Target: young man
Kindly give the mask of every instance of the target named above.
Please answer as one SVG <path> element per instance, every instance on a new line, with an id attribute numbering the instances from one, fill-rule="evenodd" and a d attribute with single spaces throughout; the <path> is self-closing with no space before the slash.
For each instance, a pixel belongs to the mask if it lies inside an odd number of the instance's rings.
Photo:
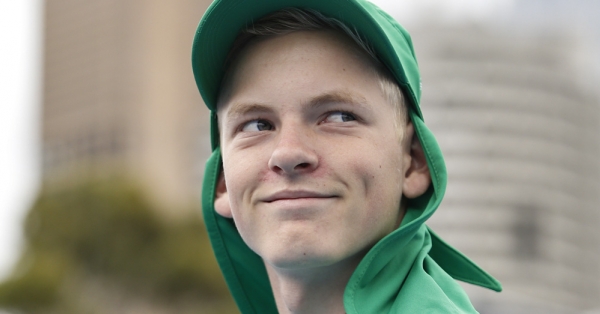
<path id="1" fill-rule="evenodd" d="M 213 3 L 201 21 L 194 43 L 192 60 L 196 83 L 211 113 L 213 155 L 207 163 L 203 192 L 203 211 L 213 248 L 230 289 L 242 313 L 476 313 L 467 296 L 453 278 L 500 291 L 498 282 L 440 239 L 423 224 L 440 204 L 446 183 L 446 173 L 442 156 L 433 136 L 424 124 L 419 107 L 420 78 L 409 35 L 390 17 L 370 3 L 360 0 L 317 1 L 307 0 L 224 0 Z"/>

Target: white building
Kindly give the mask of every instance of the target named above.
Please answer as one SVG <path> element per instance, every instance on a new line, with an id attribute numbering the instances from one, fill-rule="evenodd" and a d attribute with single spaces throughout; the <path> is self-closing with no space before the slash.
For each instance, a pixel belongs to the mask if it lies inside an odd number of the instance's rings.
<path id="1" fill-rule="evenodd" d="M 424 27 L 412 34 L 423 77 L 423 93 L 422 106 L 426 122 L 437 136 L 446 159 L 449 176 L 448 190 L 440 208 L 430 221 L 431 227 L 501 281 L 505 291 L 500 294 L 467 288 L 481 313 L 571 313 L 600 306 L 600 234 L 599 230 L 600 158 L 600 115 L 599 98 L 585 89 L 581 83 L 582 69 L 578 66 L 582 41 L 572 37 L 500 33 L 475 27 Z"/>

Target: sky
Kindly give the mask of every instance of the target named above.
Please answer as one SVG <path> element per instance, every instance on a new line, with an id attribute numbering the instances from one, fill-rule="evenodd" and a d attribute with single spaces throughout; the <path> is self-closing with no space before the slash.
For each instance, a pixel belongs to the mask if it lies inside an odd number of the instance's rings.
<path id="1" fill-rule="evenodd" d="M 22 222 L 37 190 L 39 177 L 38 156 L 38 129 L 40 96 L 41 34 L 41 0 L 0 0 L 0 37 L 2 41 L 0 48 L 0 279 L 7 275 L 16 261 L 22 246 Z"/>
<path id="2" fill-rule="evenodd" d="M 43 5 L 42 0 L 0 0 L 0 37 L 2 41 L 0 48 L 0 220 L 0 281 L 8 274 L 16 262 L 23 243 L 22 236 L 22 224 L 26 213 L 31 205 L 39 186 L 39 128 L 41 100 L 42 28 Z M 373 0 L 376 4 L 405 24 L 415 23 L 424 18 L 435 19 L 447 22 L 466 21 L 487 21 L 512 14 L 531 15 L 521 20 L 540 19 L 552 19 L 562 12 L 569 13 L 560 15 L 567 19 L 572 19 L 584 14 L 588 5 L 600 9 L 600 1 L 581 0 L 575 1 L 545 0 L 531 0 L 527 1 L 509 0 Z M 591 23 L 598 19 L 591 14 L 587 14 Z M 549 14 L 545 14 L 541 8 L 554 10 Z M 595 30 L 600 26 L 598 22 L 594 22 Z M 583 5 L 573 6 L 575 2 Z"/>
<path id="3" fill-rule="evenodd" d="M 389 13 L 404 24 L 408 24 L 415 23 L 423 19 L 437 19 L 445 22 L 470 21 L 468 20 L 477 21 L 487 20 L 494 16 L 510 13 L 516 2 L 516 0 L 428 0 L 369 0 L 384 10 Z"/>

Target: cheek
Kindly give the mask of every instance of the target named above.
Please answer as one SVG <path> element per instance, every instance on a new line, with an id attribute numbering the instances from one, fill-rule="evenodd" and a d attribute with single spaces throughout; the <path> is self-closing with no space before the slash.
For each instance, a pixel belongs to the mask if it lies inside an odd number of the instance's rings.
<path id="1" fill-rule="evenodd" d="M 348 191 L 353 194 L 349 199 L 348 207 L 350 211 L 341 216 L 344 221 L 343 226 L 356 226 L 356 229 L 346 231 L 345 235 L 355 243 L 360 243 L 367 241 L 371 244 L 391 232 L 396 227 L 400 213 L 400 202 L 402 193 L 399 173 L 397 169 L 397 158 L 392 159 L 383 157 L 386 152 L 382 152 L 381 158 L 373 154 L 363 154 L 346 163 L 346 167 L 342 168 L 344 175 L 353 176 L 344 178 L 352 183 L 354 187 Z"/>
<path id="2" fill-rule="evenodd" d="M 227 189 L 229 195 L 232 208 L 234 212 L 240 210 L 242 206 L 247 206 L 251 200 L 252 193 L 258 186 L 264 182 L 268 171 L 267 163 L 268 159 L 262 154 L 258 154 L 252 151 L 247 151 L 223 150 L 223 168 Z"/>
<path id="3" fill-rule="evenodd" d="M 356 171 L 361 174 L 365 195 L 372 205 L 372 208 L 379 208 L 384 209 L 389 208 L 393 211 L 397 210 L 402 193 L 402 184 L 403 178 L 402 174 L 401 151 L 399 145 L 390 147 L 391 144 L 381 143 L 382 147 L 388 147 L 391 149 L 379 149 L 371 153 L 369 157 L 361 158 L 355 166 Z"/>
<path id="4" fill-rule="evenodd" d="M 227 158 L 228 155 L 224 155 L 223 160 L 223 171 L 232 209 L 237 209 L 239 206 L 240 194 L 246 184 L 246 179 L 247 171 L 244 171 L 244 164 L 238 161 L 233 158 Z"/>

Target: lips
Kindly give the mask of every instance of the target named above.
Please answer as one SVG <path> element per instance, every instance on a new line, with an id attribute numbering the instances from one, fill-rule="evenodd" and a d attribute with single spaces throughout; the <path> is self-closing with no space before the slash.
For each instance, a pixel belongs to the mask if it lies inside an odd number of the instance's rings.
<path id="1" fill-rule="evenodd" d="M 320 198 L 324 199 L 337 197 L 334 195 L 326 194 L 312 191 L 298 190 L 293 191 L 287 190 L 277 192 L 267 197 L 262 200 L 264 202 L 269 203 L 277 201 L 289 200 L 302 199 L 313 199 Z"/>

